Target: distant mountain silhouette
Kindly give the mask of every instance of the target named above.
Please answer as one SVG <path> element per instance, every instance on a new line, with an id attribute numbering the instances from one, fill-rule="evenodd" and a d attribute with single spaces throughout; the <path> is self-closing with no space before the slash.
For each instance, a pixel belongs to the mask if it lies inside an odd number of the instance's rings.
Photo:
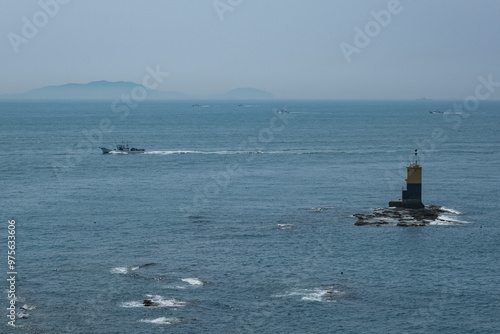
<path id="1" fill-rule="evenodd" d="M 141 85 L 131 82 L 123 82 L 96 81 L 83 84 L 71 83 L 55 86 L 48 86 L 31 90 L 21 94 L 0 96 L 0 98 L 19 99 L 80 100 L 112 100 L 119 99 L 124 95 L 132 96 L 137 93 L 142 99 L 142 93 L 146 90 L 147 94 L 146 99 L 219 99 L 232 99 L 236 100 L 261 99 L 270 99 L 274 97 L 271 93 L 253 88 L 237 88 L 226 93 L 207 96 L 194 96 L 174 91 L 166 92 L 148 89 Z"/>
<path id="2" fill-rule="evenodd" d="M 131 82 L 122 82 L 95 81 L 84 84 L 71 83 L 57 86 L 48 86 L 31 90 L 25 93 L 21 94 L 6 96 L 2 96 L 5 98 L 43 99 L 68 99 L 75 100 L 98 99 L 110 100 L 119 99 L 124 94 L 130 96 L 133 92 L 140 95 L 144 90 L 138 91 L 136 87 L 144 88 L 147 92 L 146 98 L 161 99 L 181 99 L 189 97 L 183 93 L 175 92 L 163 92 L 155 90 L 150 90 L 141 85 Z"/>

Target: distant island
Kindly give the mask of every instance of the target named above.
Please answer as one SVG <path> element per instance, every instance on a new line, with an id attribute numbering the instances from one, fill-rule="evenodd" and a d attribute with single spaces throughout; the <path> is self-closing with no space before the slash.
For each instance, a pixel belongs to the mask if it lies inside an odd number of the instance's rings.
<path id="1" fill-rule="evenodd" d="M 205 96 L 196 96 L 173 91 L 163 91 L 147 89 L 142 85 L 131 82 L 123 82 L 96 81 L 83 84 L 72 83 L 56 86 L 48 86 L 31 90 L 22 94 L 8 95 L 0 96 L 0 98 L 7 99 L 29 99 L 38 100 L 42 99 L 55 100 L 112 100 L 120 98 L 123 95 L 130 95 L 134 92 L 147 91 L 146 99 L 170 99 L 172 100 L 213 99 L 244 100 L 263 99 L 273 99 L 274 95 L 266 91 L 253 88 L 237 88 L 223 94 L 217 94 Z"/>

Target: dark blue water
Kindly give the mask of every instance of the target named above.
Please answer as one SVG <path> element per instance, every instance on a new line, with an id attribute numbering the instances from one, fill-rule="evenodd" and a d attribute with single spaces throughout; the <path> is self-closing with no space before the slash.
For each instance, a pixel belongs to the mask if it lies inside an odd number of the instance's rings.
<path id="1" fill-rule="evenodd" d="M 2 297 L 2 332 L 13 333 L 492 333 L 498 332 L 500 308 L 500 231 L 499 226 L 500 102 L 482 102 L 478 109 L 464 114 L 430 114 L 427 110 L 452 108 L 454 101 L 288 101 L 252 102 L 238 108 L 239 102 L 209 101 L 197 108 L 188 102 L 142 102 L 126 114 L 114 113 L 109 102 L 1 102 L 0 107 L 0 176 L 3 253 L 7 253 L 7 220 L 16 219 L 17 295 L 18 318 L 15 329 L 7 326 L 7 282 Z M 407 166 L 415 148 L 419 149 L 423 175 L 423 202 L 447 207 L 451 211 L 427 227 L 355 226 L 353 214 L 367 212 L 400 197 Z M 146 154 L 101 154 L 100 146 L 110 147 L 122 139 L 147 150 Z M 286 103 L 289 113 L 276 113 Z M 7 258 L 5 254 L 3 275 L 7 278 Z M 156 306 L 143 306 L 146 298 Z"/>

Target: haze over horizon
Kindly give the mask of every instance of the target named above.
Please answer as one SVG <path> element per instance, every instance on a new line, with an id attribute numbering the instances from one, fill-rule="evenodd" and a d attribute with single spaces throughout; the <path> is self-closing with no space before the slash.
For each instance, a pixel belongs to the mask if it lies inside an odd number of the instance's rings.
<path id="1" fill-rule="evenodd" d="M 500 98 L 500 28 L 500 2 L 487 0 L 471 1 L 464 0 L 422 1 L 400 0 L 369 1 L 229 0 L 135 1 L 108 1 L 31 0 L 20 2 L 0 1 L 1 68 L 0 95 L 21 93 L 45 86 L 106 80 L 142 83 L 148 74 L 147 67 L 169 73 L 159 81 L 157 89 L 195 95 L 207 95 L 226 92 L 239 87 L 251 87 L 271 92 L 278 98 L 371 99 L 413 99 L 423 97 L 438 99 L 462 99 L 474 93 L 480 76 L 494 82 L 491 100 Z"/>

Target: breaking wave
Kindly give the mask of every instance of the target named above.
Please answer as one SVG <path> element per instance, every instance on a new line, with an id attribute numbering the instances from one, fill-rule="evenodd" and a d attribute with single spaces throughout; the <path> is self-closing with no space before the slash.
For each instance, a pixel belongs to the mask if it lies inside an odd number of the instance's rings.
<path id="1" fill-rule="evenodd" d="M 148 293 L 143 301 L 136 301 L 124 302 L 120 304 L 121 307 L 126 308 L 152 307 L 182 307 L 188 304 L 187 302 L 175 299 L 176 298 L 169 298 L 157 295 L 149 295 Z"/>
<path id="2" fill-rule="evenodd" d="M 293 289 L 283 294 L 276 295 L 273 297 L 290 298 L 298 298 L 302 301 L 321 302 L 335 302 L 345 294 L 342 291 L 330 286 L 330 287 L 315 288 L 305 289 Z"/>
<path id="3" fill-rule="evenodd" d="M 276 225 L 278 229 L 283 230 L 292 230 L 294 229 L 294 225 L 292 224 L 278 224 Z"/>
<path id="4" fill-rule="evenodd" d="M 457 210 L 452 209 L 448 208 L 447 208 L 443 206 L 444 207 L 439 208 L 443 211 L 444 211 L 454 214 L 458 215 L 463 214 Z"/>
<path id="5" fill-rule="evenodd" d="M 445 207 L 440 207 L 440 210 L 445 213 L 442 213 L 434 220 L 429 223 L 429 225 L 451 225 L 467 224 L 470 222 L 456 218 L 455 216 L 460 215 L 464 214 L 463 213 L 457 210 Z"/>
<path id="6" fill-rule="evenodd" d="M 111 269 L 110 272 L 114 274 L 126 274 L 130 272 L 131 271 L 136 271 L 140 269 L 141 268 L 149 266 L 155 264 L 153 263 L 146 263 L 148 264 L 140 265 L 122 266 L 116 267 Z"/>
<path id="7" fill-rule="evenodd" d="M 151 319 L 142 319 L 138 321 L 145 323 L 158 324 L 166 324 L 170 325 L 173 324 L 177 324 L 181 322 L 181 319 L 177 318 L 173 318 L 159 317 L 161 318 Z"/>
<path id="8" fill-rule="evenodd" d="M 430 222 L 429 225 L 450 225 L 465 224 L 469 223 L 469 222 L 461 220 L 458 219 L 445 214 L 441 214 L 443 215 L 439 215 L 437 219 Z"/>
<path id="9" fill-rule="evenodd" d="M 126 274 L 128 271 L 128 267 L 116 267 L 111 269 L 111 273 L 118 274 Z"/>
<path id="10" fill-rule="evenodd" d="M 197 278 L 184 278 L 180 280 L 194 286 L 201 286 L 205 284 L 200 280 Z"/>

